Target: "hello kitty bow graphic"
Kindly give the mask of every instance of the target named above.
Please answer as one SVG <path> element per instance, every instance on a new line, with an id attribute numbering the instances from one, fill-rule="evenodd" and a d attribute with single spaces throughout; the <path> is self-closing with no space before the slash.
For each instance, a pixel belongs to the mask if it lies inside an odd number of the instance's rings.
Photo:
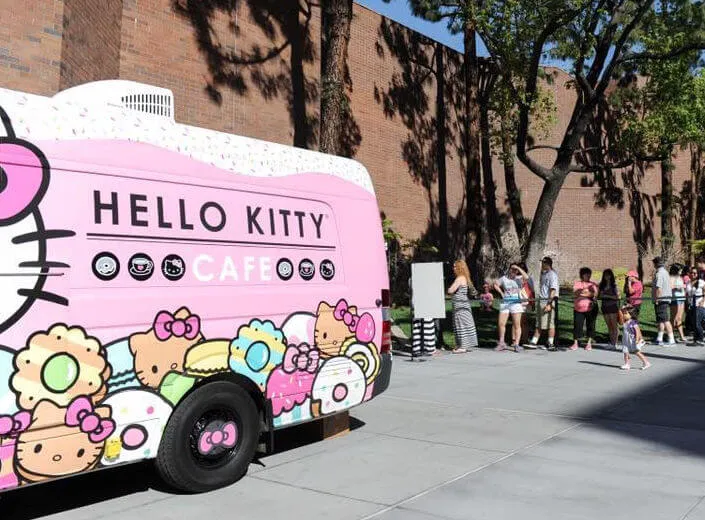
<path id="1" fill-rule="evenodd" d="M 42 152 L 29 142 L 17 139 L 9 118 L 4 110 L 0 107 L 0 115 L 6 135 L 0 137 L 0 226 L 13 224 L 23 219 L 34 210 L 46 192 L 49 182 L 49 165 Z"/>
<path id="2" fill-rule="evenodd" d="M 166 311 L 162 311 L 156 316 L 153 327 L 155 336 L 161 341 L 166 341 L 172 337 L 183 337 L 190 340 L 196 339 L 200 332 L 200 318 L 196 315 L 192 315 L 185 319 L 180 319 Z"/>
<path id="3" fill-rule="evenodd" d="M 283 360 L 282 367 L 283 371 L 290 374 L 298 370 L 313 373 L 318 369 L 320 354 L 318 350 L 311 347 L 308 344 L 304 343 L 298 346 L 291 345 L 286 349 Z"/>
<path id="4" fill-rule="evenodd" d="M 88 398 L 81 396 L 72 401 L 67 410 L 65 418 L 65 425 L 72 427 L 79 426 L 82 432 L 88 434 L 90 441 L 97 444 L 102 442 L 110 436 L 115 431 L 115 422 L 111 419 L 104 419 L 95 413 L 92 403 Z"/>
<path id="5" fill-rule="evenodd" d="M 344 322 L 348 327 L 350 331 L 354 333 L 357 340 L 363 343 L 369 343 L 374 339 L 375 331 L 375 326 L 373 317 L 368 313 L 359 316 L 349 311 L 348 303 L 342 298 L 337 304 L 333 313 L 336 320 Z"/>
<path id="6" fill-rule="evenodd" d="M 31 422 L 31 416 L 29 412 L 23 411 L 11 416 L 0 416 L 0 438 L 7 437 L 15 437 L 27 430 Z"/>
<path id="7" fill-rule="evenodd" d="M 200 436 L 198 446 L 199 450 L 202 454 L 206 455 L 214 449 L 218 447 L 228 448 L 232 448 L 236 445 L 237 439 L 237 430 L 236 425 L 232 422 L 224 423 L 217 431 L 209 431 L 203 432 Z"/>

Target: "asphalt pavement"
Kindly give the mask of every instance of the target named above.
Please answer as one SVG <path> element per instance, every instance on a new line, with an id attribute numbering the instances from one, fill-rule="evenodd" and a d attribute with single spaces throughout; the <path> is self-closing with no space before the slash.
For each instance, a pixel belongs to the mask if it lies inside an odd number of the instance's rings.
<path id="1" fill-rule="evenodd" d="M 705 520 L 705 347 L 647 347 L 653 366 L 647 371 L 639 371 L 637 359 L 631 372 L 620 371 L 621 353 L 600 350 L 569 352 L 530 350 L 520 353 L 477 350 L 467 354 L 442 354 L 423 362 L 410 362 L 408 357 L 396 356 L 389 391 L 353 411 L 353 430 L 341 438 L 307 444 L 294 430 L 280 439 L 280 452 L 255 461 L 244 479 L 228 488 L 201 495 L 177 495 L 164 488 L 148 465 L 140 464 L 20 490 L 0 496 L 0 519 L 95 520 L 237 519 L 433 520 L 454 519 L 623 519 Z"/>

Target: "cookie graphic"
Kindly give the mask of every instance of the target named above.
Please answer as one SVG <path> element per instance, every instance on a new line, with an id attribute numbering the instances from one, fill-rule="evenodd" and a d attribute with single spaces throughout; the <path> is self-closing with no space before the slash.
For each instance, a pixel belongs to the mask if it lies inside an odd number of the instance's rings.
<path id="1" fill-rule="evenodd" d="M 96 338 L 88 336 L 82 328 L 56 324 L 46 332 L 38 332 L 30 337 L 25 348 L 17 352 L 14 360 L 15 372 L 11 379 L 11 387 L 17 394 L 17 400 L 20 408 L 32 411 L 38 402 L 46 400 L 60 407 L 65 407 L 78 396 L 87 396 L 95 403 L 99 402 L 106 394 L 105 380 L 110 377 L 111 372 L 100 343 Z"/>

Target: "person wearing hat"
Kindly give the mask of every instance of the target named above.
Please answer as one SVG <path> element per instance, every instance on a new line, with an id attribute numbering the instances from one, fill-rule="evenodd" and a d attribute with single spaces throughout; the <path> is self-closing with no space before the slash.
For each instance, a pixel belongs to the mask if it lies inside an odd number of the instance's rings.
<path id="1" fill-rule="evenodd" d="M 653 297 L 656 313 L 656 321 L 658 325 L 658 331 L 656 341 L 656 345 L 667 346 L 676 346 L 669 314 L 672 295 L 671 282 L 669 273 L 665 268 L 665 263 L 661 257 L 654 257 L 653 264 L 655 269 L 652 286 L 652 299 Z M 665 344 L 663 340 L 664 330 L 668 336 L 668 340 Z"/>
<path id="2" fill-rule="evenodd" d="M 551 257 L 546 256 L 542 260 L 538 303 L 536 307 L 536 326 L 534 334 L 530 342 L 530 346 L 536 346 L 543 331 L 548 331 L 548 350 L 555 350 L 554 339 L 555 341 L 555 329 L 556 323 L 555 300 L 558 296 L 559 292 L 559 281 L 557 273 L 553 268 L 553 262 Z"/>
<path id="3" fill-rule="evenodd" d="M 643 289 L 643 285 L 640 280 L 638 272 L 634 270 L 631 270 L 627 273 L 624 288 L 624 292 L 627 302 L 632 308 L 631 316 L 635 319 L 638 319 L 639 314 L 642 302 Z"/>

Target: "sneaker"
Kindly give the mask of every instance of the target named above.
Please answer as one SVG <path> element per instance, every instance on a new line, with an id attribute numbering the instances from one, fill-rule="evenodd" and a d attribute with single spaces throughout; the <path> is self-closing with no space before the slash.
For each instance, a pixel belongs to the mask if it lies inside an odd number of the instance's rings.
<path id="1" fill-rule="evenodd" d="M 558 347 L 555 345 L 549 345 L 547 348 L 547 350 L 552 352 L 556 352 L 558 351 Z"/>
<path id="2" fill-rule="evenodd" d="M 651 363 L 648 362 L 642 366 L 641 369 L 642 370 L 646 370 L 650 368 L 651 367 Z"/>
<path id="3" fill-rule="evenodd" d="M 574 343 L 569 348 L 570 351 L 574 351 L 578 350 L 578 345 Z"/>
<path id="4" fill-rule="evenodd" d="M 630 368 L 631 368 L 629 363 L 627 363 L 621 366 L 620 367 L 621 370 L 630 370 Z"/>
<path id="5" fill-rule="evenodd" d="M 672 342 L 662 343 L 662 346 L 667 347 L 673 347 L 677 346 L 677 343 L 674 341 L 670 341 Z"/>
<path id="6" fill-rule="evenodd" d="M 592 350 L 592 346 L 589 342 L 588 344 L 586 344 L 585 349 L 586 351 L 590 351 Z"/>
<path id="7" fill-rule="evenodd" d="M 654 342 L 654 345 L 659 346 L 663 346 L 666 344 L 662 341 L 658 341 L 658 340 Z"/>
<path id="8" fill-rule="evenodd" d="M 705 341 L 700 340 L 695 342 L 695 346 L 701 347 L 705 347 Z"/>
<path id="9" fill-rule="evenodd" d="M 517 344 L 518 345 L 514 345 L 514 351 L 517 353 L 521 352 L 525 349 L 522 346 Z"/>
<path id="10" fill-rule="evenodd" d="M 500 352 L 498 351 L 502 351 L 506 350 L 506 344 L 502 343 L 498 343 L 494 350 Z"/>

